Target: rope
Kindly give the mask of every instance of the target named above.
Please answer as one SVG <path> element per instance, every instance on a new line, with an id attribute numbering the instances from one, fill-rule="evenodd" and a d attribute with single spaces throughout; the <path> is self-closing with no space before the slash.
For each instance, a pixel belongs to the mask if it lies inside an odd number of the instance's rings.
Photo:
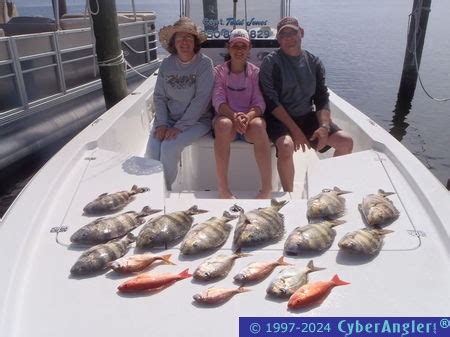
<path id="1" fill-rule="evenodd" d="M 414 17 L 414 20 L 415 24 L 413 37 L 414 41 L 414 46 L 412 51 L 408 48 L 408 52 L 413 54 L 414 56 L 414 60 L 416 71 L 418 75 L 418 78 L 420 85 L 427 96 L 431 99 L 438 102 L 442 102 L 449 101 L 450 97 L 448 98 L 436 98 L 431 95 L 426 89 L 422 81 L 420 74 L 419 67 L 419 63 L 417 57 L 417 40 L 418 38 L 417 33 L 422 34 L 422 32 L 419 32 L 419 24 L 418 17 L 417 19 L 419 9 L 415 9 L 408 17 L 408 30 L 407 34 L 409 35 L 409 31 L 411 22 L 411 17 L 415 16 Z M 419 8 L 421 9 L 425 9 L 430 10 L 430 8 L 423 8 L 422 4 L 422 0 L 420 2 Z"/>

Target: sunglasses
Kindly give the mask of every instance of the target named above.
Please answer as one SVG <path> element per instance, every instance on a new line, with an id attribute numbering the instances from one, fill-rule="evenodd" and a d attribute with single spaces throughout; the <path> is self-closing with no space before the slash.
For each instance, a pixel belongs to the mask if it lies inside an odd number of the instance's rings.
<path id="1" fill-rule="evenodd" d="M 231 91 L 239 92 L 243 91 L 247 89 L 247 75 L 245 75 L 245 78 L 244 87 L 236 88 L 231 87 L 229 84 L 230 73 L 229 72 L 226 81 L 226 87 Z"/>

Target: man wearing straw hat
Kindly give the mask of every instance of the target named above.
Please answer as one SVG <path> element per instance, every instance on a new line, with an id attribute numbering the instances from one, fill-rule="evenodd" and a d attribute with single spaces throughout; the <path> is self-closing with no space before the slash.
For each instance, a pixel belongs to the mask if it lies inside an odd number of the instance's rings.
<path id="1" fill-rule="evenodd" d="M 209 132 L 211 127 L 210 101 L 214 83 L 213 66 L 212 60 L 200 52 L 201 44 L 207 40 L 206 35 L 199 30 L 192 20 L 186 17 L 181 17 L 174 25 L 166 26 L 159 31 L 159 39 L 161 44 L 171 55 L 164 59 L 159 69 L 154 94 L 155 119 L 147 147 L 147 156 L 153 159 L 161 161 L 163 165 L 167 190 L 171 190 L 172 183 L 175 181 L 182 150 L 196 140 Z"/>

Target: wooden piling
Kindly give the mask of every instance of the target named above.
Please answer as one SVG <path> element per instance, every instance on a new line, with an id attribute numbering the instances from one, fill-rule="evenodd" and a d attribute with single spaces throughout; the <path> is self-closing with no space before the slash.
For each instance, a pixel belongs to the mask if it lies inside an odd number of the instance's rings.
<path id="1" fill-rule="evenodd" d="M 97 58 L 100 65 L 104 62 L 113 60 L 118 61 L 122 52 L 119 37 L 119 33 L 116 6 L 114 1 L 102 1 L 90 0 L 90 5 L 92 13 L 93 28 L 96 41 L 96 46 Z M 104 96 L 107 109 L 109 109 L 122 99 L 127 96 L 127 88 L 124 64 L 121 63 L 116 65 L 100 66 L 100 74 L 102 83 Z"/>
<path id="2" fill-rule="evenodd" d="M 420 67 L 422 53 L 425 37 L 429 13 L 431 6 L 431 0 L 414 0 L 412 13 L 409 28 L 402 75 L 398 95 L 398 101 L 402 101 L 404 103 L 398 103 L 406 107 L 413 99 L 418 77 L 418 70 Z"/>

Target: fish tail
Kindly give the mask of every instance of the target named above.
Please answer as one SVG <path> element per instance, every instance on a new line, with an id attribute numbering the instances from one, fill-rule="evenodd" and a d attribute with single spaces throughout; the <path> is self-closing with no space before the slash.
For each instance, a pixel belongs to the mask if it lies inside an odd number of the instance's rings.
<path id="1" fill-rule="evenodd" d="M 224 211 L 222 216 L 228 220 L 226 221 L 230 221 L 238 217 L 237 215 L 233 215 L 228 212 L 229 211 Z"/>
<path id="2" fill-rule="evenodd" d="M 276 199 L 271 199 L 271 206 L 274 207 L 277 211 L 279 210 L 289 202 L 288 200 L 277 201 Z"/>
<path id="3" fill-rule="evenodd" d="M 344 224 L 345 223 L 347 222 L 344 220 L 333 220 L 329 222 L 333 223 L 332 224 L 331 227 L 333 227 Z"/>
<path id="4" fill-rule="evenodd" d="M 195 205 L 191 207 L 185 212 L 189 215 L 195 215 L 199 214 L 206 213 L 209 211 L 207 210 L 199 209 L 197 205 Z"/>
<path id="5" fill-rule="evenodd" d="M 333 189 L 336 193 L 337 192 L 338 195 L 352 193 L 351 191 L 342 190 L 336 186 L 335 185 Z"/>
<path id="6" fill-rule="evenodd" d="M 137 185 L 133 185 L 131 189 L 130 194 L 132 195 L 140 193 L 144 193 L 145 192 L 150 191 L 150 188 L 146 187 L 138 187 Z"/>
<path id="7" fill-rule="evenodd" d="M 188 268 L 182 271 L 182 272 L 178 274 L 179 278 L 182 279 L 188 278 L 192 276 L 192 274 L 189 274 L 189 270 Z"/>
<path id="8" fill-rule="evenodd" d="M 132 233 L 131 232 L 127 234 L 126 237 L 129 241 L 130 239 L 130 243 L 133 242 L 137 241 L 136 240 L 136 236 Z"/>
<path id="9" fill-rule="evenodd" d="M 239 258 L 243 257 L 252 256 L 252 254 L 247 253 L 243 253 L 242 254 L 241 249 L 240 247 L 234 252 L 235 258 Z"/>
<path id="10" fill-rule="evenodd" d="M 139 216 L 144 217 L 142 216 L 147 216 L 161 211 L 163 210 L 157 209 L 153 209 L 149 206 L 145 206 L 142 210 Z"/>
<path id="11" fill-rule="evenodd" d="M 247 288 L 242 285 L 240 286 L 238 286 L 240 287 L 235 290 L 239 293 L 246 292 L 247 292 L 251 290 L 250 288 Z"/>
<path id="12" fill-rule="evenodd" d="M 314 260 L 310 260 L 307 265 L 307 270 L 308 268 L 309 272 L 313 272 L 323 270 L 327 269 L 326 268 L 318 267 L 314 266 L 313 261 Z"/>
<path id="13" fill-rule="evenodd" d="M 177 265 L 171 261 L 170 260 L 172 254 L 168 254 L 166 255 L 161 256 L 161 258 L 166 264 L 175 265 Z"/>
<path id="14" fill-rule="evenodd" d="M 381 228 L 380 226 L 376 225 L 374 227 L 373 225 L 373 230 L 379 235 L 384 235 L 389 234 L 394 232 L 396 231 Z"/>
<path id="15" fill-rule="evenodd" d="M 378 190 L 378 194 L 384 197 L 391 195 L 396 194 L 395 192 L 385 192 L 384 190 L 380 189 Z"/>
<path id="16" fill-rule="evenodd" d="M 349 282 L 344 281 L 339 278 L 337 274 L 335 274 L 331 280 L 332 284 L 333 282 L 335 286 L 338 286 L 350 284 Z"/>
<path id="17" fill-rule="evenodd" d="M 277 265 L 281 265 L 279 266 L 286 265 L 291 265 L 293 264 L 284 261 L 284 256 L 281 256 L 277 261 Z"/>

